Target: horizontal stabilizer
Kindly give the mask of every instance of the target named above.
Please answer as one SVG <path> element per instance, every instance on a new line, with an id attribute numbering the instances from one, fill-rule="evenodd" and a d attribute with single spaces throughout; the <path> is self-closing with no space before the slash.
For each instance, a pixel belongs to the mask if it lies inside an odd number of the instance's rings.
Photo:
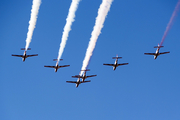
<path id="1" fill-rule="evenodd" d="M 72 78 L 82 78 L 82 76 L 78 75 L 74 75 L 76 76 L 72 76 Z"/>
<path id="2" fill-rule="evenodd" d="M 57 61 L 58 59 L 53 59 L 53 61 Z M 63 59 L 58 60 L 61 61 L 63 60 Z"/>
<path id="3" fill-rule="evenodd" d="M 25 50 L 25 48 L 21 48 L 21 50 Z M 29 50 L 31 50 L 31 48 L 26 49 Z"/>
<path id="4" fill-rule="evenodd" d="M 87 70 L 80 70 L 83 71 L 90 71 L 90 69 L 85 69 Z"/>
<path id="5" fill-rule="evenodd" d="M 112 59 L 121 59 L 123 57 L 112 57 Z"/>
<path id="6" fill-rule="evenodd" d="M 154 48 L 160 48 L 165 46 L 154 46 Z"/>

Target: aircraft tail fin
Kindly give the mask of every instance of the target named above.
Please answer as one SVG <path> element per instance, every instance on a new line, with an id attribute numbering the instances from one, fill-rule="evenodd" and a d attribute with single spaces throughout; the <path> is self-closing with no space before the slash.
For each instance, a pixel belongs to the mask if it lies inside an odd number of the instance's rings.
<path id="1" fill-rule="evenodd" d="M 158 46 L 154 46 L 154 48 L 160 48 L 165 46 L 159 46 L 159 43 Z"/>
<path id="2" fill-rule="evenodd" d="M 112 57 L 112 59 L 121 59 L 123 57 L 118 57 L 118 53 L 116 56 L 117 57 Z"/>
<path id="3" fill-rule="evenodd" d="M 25 50 L 25 48 L 21 48 L 21 50 Z M 29 50 L 31 50 L 31 48 L 26 49 Z"/>

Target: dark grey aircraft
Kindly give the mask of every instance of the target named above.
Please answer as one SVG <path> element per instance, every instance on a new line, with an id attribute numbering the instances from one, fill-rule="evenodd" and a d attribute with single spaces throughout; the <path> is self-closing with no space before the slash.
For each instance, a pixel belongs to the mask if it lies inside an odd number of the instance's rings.
<path id="1" fill-rule="evenodd" d="M 162 52 L 160 53 L 159 51 L 161 47 L 165 47 L 163 46 L 159 46 L 159 43 L 157 47 L 156 45 L 154 48 L 158 48 L 157 49 L 155 53 L 143 53 L 146 55 L 154 55 L 154 59 L 155 59 L 160 55 L 170 53 L 169 51 L 167 52 Z"/>
<path id="2" fill-rule="evenodd" d="M 94 75 L 86 76 L 86 71 L 91 71 L 88 69 L 86 70 L 82 70 L 80 71 L 85 71 L 83 75 L 76 75 L 71 77 L 76 78 L 81 78 L 82 80 L 82 82 L 84 82 L 86 78 L 93 77 L 97 76 L 98 75 Z"/>
<path id="3" fill-rule="evenodd" d="M 118 64 L 118 59 L 121 59 L 123 57 L 118 57 L 118 54 L 117 56 L 112 58 L 112 59 L 116 59 L 114 64 L 104 64 L 102 65 L 113 66 L 113 70 L 117 70 L 115 69 L 119 66 L 130 64 L 128 63 L 126 63 Z"/>
<path id="4" fill-rule="evenodd" d="M 69 67 L 71 65 L 64 65 L 60 66 L 58 65 L 59 61 L 60 60 L 54 59 L 53 60 L 53 61 L 57 61 L 55 66 L 47 66 L 45 65 L 44 67 L 54 68 L 55 70 L 56 73 L 58 69 L 62 67 Z M 61 62 L 63 59 L 60 59 Z"/>
<path id="5" fill-rule="evenodd" d="M 21 50 L 25 50 L 23 55 L 18 55 L 12 54 L 12 56 L 18 57 L 22 57 L 23 62 L 24 62 L 26 58 L 34 56 L 38 56 L 38 54 L 28 55 L 26 53 L 27 50 L 31 50 L 31 48 L 28 48 L 26 51 L 25 48 L 21 48 Z"/>
<path id="6" fill-rule="evenodd" d="M 65 81 L 68 83 L 75 83 L 76 85 L 76 89 L 81 83 L 92 82 L 90 80 L 88 81 L 84 81 L 84 82 L 79 80 L 81 79 L 79 77 L 77 81 Z"/>

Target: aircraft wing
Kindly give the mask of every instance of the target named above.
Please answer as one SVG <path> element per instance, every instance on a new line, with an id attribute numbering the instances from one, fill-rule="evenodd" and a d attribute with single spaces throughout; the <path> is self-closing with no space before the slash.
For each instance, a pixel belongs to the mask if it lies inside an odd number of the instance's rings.
<path id="1" fill-rule="evenodd" d="M 65 81 L 68 83 L 77 83 L 77 81 Z"/>
<path id="2" fill-rule="evenodd" d="M 92 82 L 90 80 L 88 81 L 83 81 L 85 82 L 81 81 L 81 83 Z"/>
<path id="3" fill-rule="evenodd" d="M 171 52 L 161 52 L 163 53 L 159 53 L 162 54 L 166 54 Z"/>
<path id="4" fill-rule="evenodd" d="M 64 66 L 59 66 L 59 68 L 63 67 L 67 67 L 71 65 L 62 65 Z"/>
<path id="5" fill-rule="evenodd" d="M 72 78 L 82 78 L 82 76 L 78 75 L 74 75 L 76 76 L 72 76 Z"/>
<path id="6" fill-rule="evenodd" d="M 45 66 L 43 67 L 55 68 L 55 66 Z"/>
<path id="7" fill-rule="evenodd" d="M 118 66 L 130 64 L 128 63 L 121 63 L 123 64 L 118 64 Z"/>
<path id="8" fill-rule="evenodd" d="M 143 53 L 146 55 L 155 55 L 155 53 Z"/>
<path id="9" fill-rule="evenodd" d="M 12 54 L 12 56 L 21 57 L 23 57 L 23 55 L 16 55 Z"/>
<path id="10" fill-rule="evenodd" d="M 92 77 L 98 76 L 96 75 L 89 75 L 91 76 L 86 76 L 87 78 Z"/>
<path id="11" fill-rule="evenodd" d="M 114 66 L 114 64 L 102 64 L 105 65 L 110 66 Z"/>
<path id="12" fill-rule="evenodd" d="M 27 57 L 38 56 L 38 54 L 34 54 L 32 55 L 27 55 Z"/>

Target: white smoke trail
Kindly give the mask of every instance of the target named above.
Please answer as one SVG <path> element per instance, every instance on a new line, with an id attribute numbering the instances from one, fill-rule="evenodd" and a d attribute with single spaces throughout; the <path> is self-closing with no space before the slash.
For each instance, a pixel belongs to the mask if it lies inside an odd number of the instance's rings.
<path id="1" fill-rule="evenodd" d="M 100 35 L 102 27 L 103 27 L 104 22 L 109 10 L 113 0 L 102 0 L 102 2 L 98 11 L 98 16 L 97 16 L 94 28 L 91 34 L 91 36 L 88 47 L 86 53 L 83 63 L 81 70 L 86 70 L 89 63 L 91 57 L 93 53 L 94 47 L 95 49 L 96 42 L 98 38 L 99 34 Z M 82 75 L 84 71 L 81 71 L 80 75 Z"/>
<path id="2" fill-rule="evenodd" d="M 81 0 L 72 0 L 71 6 L 70 6 L 68 15 L 66 21 L 66 25 L 65 25 L 61 41 L 59 51 L 57 60 L 59 61 L 61 57 L 65 47 L 67 39 L 68 39 L 68 36 L 71 29 L 72 23 L 74 22 L 75 14 L 76 11 L 78 7 L 78 5 L 80 1 Z"/>
<path id="3" fill-rule="evenodd" d="M 36 24 L 37 18 L 38 13 L 41 2 L 41 0 L 33 0 L 33 3 L 31 11 L 31 17 L 29 23 L 28 31 L 27 35 L 26 42 L 25 50 L 27 50 L 31 41 L 34 29 Z"/>

